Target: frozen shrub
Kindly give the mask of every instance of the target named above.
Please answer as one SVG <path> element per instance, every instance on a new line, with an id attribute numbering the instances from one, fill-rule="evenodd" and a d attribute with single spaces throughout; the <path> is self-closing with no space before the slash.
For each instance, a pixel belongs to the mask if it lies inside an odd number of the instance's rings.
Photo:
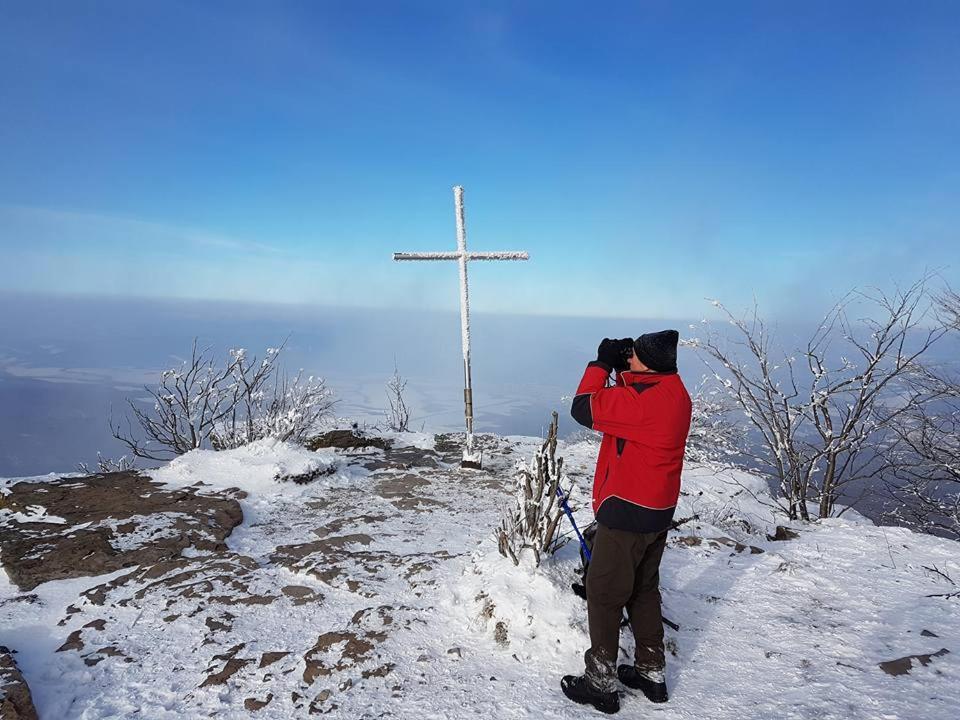
<path id="1" fill-rule="evenodd" d="M 533 554 L 535 565 L 539 566 L 543 555 L 555 552 L 562 544 L 558 538 L 560 521 L 563 511 L 557 491 L 567 479 L 562 473 L 563 459 L 556 457 L 558 414 L 554 412 L 547 438 L 529 463 L 518 463 L 515 475 L 516 493 L 514 501 L 503 510 L 499 526 L 495 533 L 500 554 L 509 558 L 518 566 L 521 552 L 528 550 Z"/>
<path id="2" fill-rule="evenodd" d="M 78 472 L 89 474 L 99 473 L 102 474 L 116 472 L 130 471 L 135 469 L 133 459 L 124 455 L 117 459 L 103 456 L 99 451 L 97 454 L 97 463 L 95 472 L 87 463 L 82 462 L 77 465 Z"/>
<path id="3" fill-rule="evenodd" d="M 405 432 L 409 431 L 410 411 L 404 396 L 407 383 L 395 367 L 394 373 L 386 384 L 386 390 L 389 406 L 385 411 L 386 420 L 389 429 L 398 432 Z"/>
<path id="4" fill-rule="evenodd" d="M 324 380 L 297 374 L 292 380 L 278 372 L 277 360 L 283 348 L 269 348 L 264 359 L 249 358 L 243 349 L 231 349 L 223 365 L 216 363 L 208 349 L 199 350 L 195 340 L 190 358 L 177 367 L 164 371 L 157 389 L 145 388 L 153 400 L 152 408 L 147 411 L 128 399 L 131 416 L 127 416 L 125 428 L 111 419 L 111 429 L 115 437 L 128 446 L 134 456 L 154 460 L 165 460 L 198 448 L 228 449 L 266 438 L 303 443 L 319 422 L 329 415 L 335 401 Z M 134 422 L 141 432 L 135 435 Z"/>

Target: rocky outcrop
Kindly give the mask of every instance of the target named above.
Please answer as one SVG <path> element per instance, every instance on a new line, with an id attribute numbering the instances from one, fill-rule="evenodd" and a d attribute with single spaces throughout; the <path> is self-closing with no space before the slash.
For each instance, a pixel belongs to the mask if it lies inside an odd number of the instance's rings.
<path id="1" fill-rule="evenodd" d="M 887 674 L 895 676 L 907 674 L 915 667 L 927 666 L 931 663 L 933 659 L 947 655 L 950 651 L 946 648 L 942 648 L 938 651 L 927 654 L 917 654 L 879 663 L 878 666 Z"/>
<path id="2" fill-rule="evenodd" d="M 356 709 L 367 693 L 398 700 L 420 681 L 402 669 L 410 654 L 449 664 L 447 637 L 436 647 L 432 631 L 442 579 L 448 576 L 456 558 L 473 551 L 475 540 L 458 531 L 476 521 L 476 509 L 492 499 L 491 482 L 501 493 L 503 470 L 514 461 L 503 452 L 498 475 L 493 452 L 486 471 L 460 476 L 458 437 L 443 452 L 387 438 L 352 448 L 353 439 L 342 433 L 323 438 L 333 450 L 296 464 L 278 447 L 276 462 L 256 467 L 257 478 L 239 477 L 251 491 L 250 499 L 235 490 L 216 491 L 200 482 L 175 489 L 133 472 L 6 484 L 0 497 L 0 560 L 21 590 L 52 580 L 116 572 L 113 577 L 56 586 L 8 597 L 9 608 L 63 597 L 62 611 L 43 606 L 50 656 L 33 683 L 51 693 L 58 718 L 106 717 L 120 694 L 152 716 L 161 714 L 150 676 L 178 693 L 182 716 L 203 717 L 221 714 L 229 703 L 229 714 L 296 718 L 325 713 L 361 718 Z M 223 453 L 210 453 L 170 483 L 207 479 L 208 466 L 220 486 L 226 473 L 245 469 Z M 241 520 L 240 499 L 246 511 L 243 530 L 227 547 L 225 539 Z M 33 623 L 27 611 L 17 612 L 17 623 Z"/>
<path id="3" fill-rule="evenodd" d="M 14 660 L 12 651 L 0 645 L 0 720 L 37 720 L 37 713 L 32 701 L 30 690 L 25 681 Z"/>
<path id="4" fill-rule="evenodd" d="M 179 556 L 184 549 L 192 547 L 200 551 L 225 550 L 224 540 L 242 520 L 239 492 L 204 493 L 202 489 L 170 490 L 135 472 L 118 472 L 79 478 L 61 478 L 45 482 L 23 482 L 12 485 L 4 499 L 4 508 L 11 511 L 0 525 L 0 548 L 3 566 L 12 581 L 22 590 L 29 590 L 44 582 L 67 578 L 98 575 L 137 565 L 146 566 Z"/>

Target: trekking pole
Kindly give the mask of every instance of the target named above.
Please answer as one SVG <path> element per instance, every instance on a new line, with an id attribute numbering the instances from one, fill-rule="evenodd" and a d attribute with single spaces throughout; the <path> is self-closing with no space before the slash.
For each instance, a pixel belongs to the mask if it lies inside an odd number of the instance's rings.
<path id="1" fill-rule="evenodd" d="M 575 521 L 571 510 L 567 502 L 567 497 L 562 491 L 558 483 L 556 492 L 560 499 L 561 507 L 568 518 L 578 538 L 581 548 L 588 563 L 591 561 L 591 553 L 589 548 Z"/>

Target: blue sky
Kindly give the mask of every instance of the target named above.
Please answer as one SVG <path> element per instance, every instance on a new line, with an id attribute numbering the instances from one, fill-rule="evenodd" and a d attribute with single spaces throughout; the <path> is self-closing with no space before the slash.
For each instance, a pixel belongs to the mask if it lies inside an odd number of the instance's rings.
<path id="1" fill-rule="evenodd" d="M 930 267 L 960 285 L 960 5 L 954 2 L 636 2 L 632 3 L 58 2 L 0 0 L 0 285 L 7 290 L 419 308 L 452 308 L 456 302 L 456 267 L 392 263 L 393 250 L 450 250 L 455 245 L 451 185 L 466 186 L 469 244 L 476 250 L 527 249 L 532 261 L 473 268 L 473 307 L 485 311 L 613 316 L 690 317 L 706 313 L 708 296 L 738 307 L 757 299 L 768 313 L 789 316 L 816 310 L 852 286 L 905 284 Z"/>

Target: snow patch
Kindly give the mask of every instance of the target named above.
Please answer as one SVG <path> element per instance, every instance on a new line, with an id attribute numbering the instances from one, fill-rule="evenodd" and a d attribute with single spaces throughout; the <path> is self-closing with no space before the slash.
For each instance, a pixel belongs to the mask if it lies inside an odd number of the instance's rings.
<path id="1" fill-rule="evenodd" d="M 7 520 L 13 520 L 22 523 L 37 523 L 60 524 L 66 524 L 67 522 L 64 518 L 48 514 L 45 507 L 38 505 L 32 505 L 25 508 L 26 512 L 4 510 L 0 510 L 0 522 Z"/>
<path id="2" fill-rule="evenodd" d="M 239 448 L 225 451 L 194 450 L 173 460 L 166 466 L 150 472 L 152 479 L 169 486 L 184 487 L 195 485 L 199 482 L 217 489 L 237 488 L 252 493 L 276 493 L 279 489 L 278 480 L 289 476 L 305 476 L 317 471 L 337 466 L 337 460 L 333 450 L 310 451 L 300 446 L 269 439 L 263 439 Z"/>

